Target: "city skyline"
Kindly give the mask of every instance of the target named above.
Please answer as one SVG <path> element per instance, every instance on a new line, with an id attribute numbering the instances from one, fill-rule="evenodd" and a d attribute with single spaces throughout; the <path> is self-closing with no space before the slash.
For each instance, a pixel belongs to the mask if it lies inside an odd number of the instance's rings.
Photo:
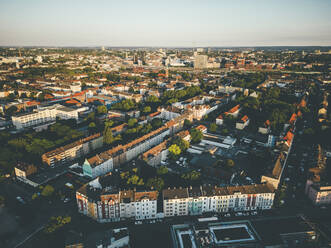
<path id="1" fill-rule="evenodd" d="M 266 46 L 331 46 L 331 19 L 328 14 L 331 9 L 331 2 L 323 0 L 315 1 L 267 1 L 254 0 L 250 1 L 238 1 L 230 3 L 226 1 L 169 1 L 167 5 L 153 1 L 125 1 L 121 2 L 109 1 L 98 1 L 98 5 L 91 1 L 71 1 L 67 4 L 64 0 L 55 2 L 38 0 L 29 2 L 16 0 L 12 1 L 0 1 L 0 35 L 0 46 L 66 46 L 89 47 L 93 46 L 126 47 L 249 47 Z"/>

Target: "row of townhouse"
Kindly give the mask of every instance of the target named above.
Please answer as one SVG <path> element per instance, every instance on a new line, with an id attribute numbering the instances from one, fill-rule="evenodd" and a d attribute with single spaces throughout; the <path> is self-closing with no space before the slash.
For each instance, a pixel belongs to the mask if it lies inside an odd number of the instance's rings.
<path id="1" fill-rule="evenodd" d="M 99 133 L 94 134 L 69 144 L 58 148 L 43 154 L 42 157 L 42 162 L 50 166 L 65 164 L 78 158 L 88 154 L 92 151 L 102 147 L 103 143 L 103 136 Z"/>
<path id="2" fill-rule="evenodd" d="M 271 209 L 275 194 L 273 188 L 266 184 L 254 184 L 256 185 L 234 186 L 225 187 L 207 186 L 167 189 L 163 190 L 163 205 L 164 217 L 194 215 L 199 215 L 208 212 L 220 212 L 224 213 L 234 211 L 241 211 L 260 210 Z"/>
<path id="3" fill-rule="evenodd" d="M 132 141 L 125 145 L 119 145 L 109 150 L 96 155 L 92 157 L 86 159 L 83 165 L 83 174 L 92 178 L 94 178 L 105 174 L 111 171 L 115 168 L 117 168 L 122 164 L 131 160 L 150 149 L 152 147 L 163 142 L 165 136 L 169 135 L 170 133 L 168 125 L 164 125 L 158 129 L 151 132 L 143 136 Z"/>
<path id="4" fill-rule="evenodd" d="M 76 192 L 76 201 L 77 199 L 78 212 L 90 217 L 99 222 L 113 222 L 125 219 L 137 219 L 135 220 L 152 219 L 157 218 L 157 204 L 158 192 L 156 191 L 119 190 L 109 187 L 103 190 L 87 184 L 85 185 Z"/>
<path id="5" fill-rule="evenodd" d="M 28 128 L 29 127 L 38 125 L 56 120 L 57 117 L 61 119 L 74 119 L 78 121 L 79 113 L 88 110 L 88 107 L 74 108 L 76 109 L 63 106 L 59 104 L 57 104 L 50 106 L 36 109 L 32 112 L 28 113 L 24 113 L 12 116 L 12 121 L 14 126 L 18 129 Z"/>
<path id="6" fill-rule="evenodd" d="M 157 212 L 158 206 L 161 202 L 158 202 L 158 191 L 121 190 L 111 187 L 107 187 L 104 189 L 99 185 L 98 178 L 82 187 L 76 192 L 78 212 L 90 217 L 99 222 L 114 222 L 127 219 L 133 219 L 138 220 L 177 216 L 200 215 L 208 212 L 221 213 L 241 211 L 262 210 L 270 209 L 272 207 L 275 194 L 273 188 L 266 184 L 226 187 L 206 186 L 183 188 L 166 189 L 162 191 L 163 201 L 163 212 Z"/>
<path id="7" fill-rule="evenodd" d="M 301 111 L 299 110 L 292 114 L 290 119 L 288 123 L 284 124 L 284 129 L 288 131 L 279 143 L 277 144 L 281 151 L 278 156 L 272 171 L 261 177 L 261 183 L 266 183 L 272 186 L 273 188 L 278 189 L 285 167 L 286 167 L 288 158 L 291 151 L 292 146 L 295 135 L 295 127 L 297 119 L 301 116 Z M 274 139 L 272 135 L 269 135 L 268 144 L 274 142 L 273 139 Z M 298 110 L 301 106 L 302 102 L 298 106 Z"/>

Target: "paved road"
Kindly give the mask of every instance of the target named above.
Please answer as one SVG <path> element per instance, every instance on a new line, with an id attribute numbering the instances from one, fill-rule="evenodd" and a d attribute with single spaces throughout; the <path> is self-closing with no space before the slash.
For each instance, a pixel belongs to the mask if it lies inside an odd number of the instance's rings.
<path id="1" fill-rule="evenodd" d="M 10 180 L 8 180 L 0 185 L 1 189 L 1 193 L 5 196 L 7 206 L 14 216 L 20 216 L 19 224 L 16 231 L 14 235 L 7 240 L 2 242 L 6 243 L 0 243 L 1 248 L 23 247 L 24 242 L 30 239 L 34 235 L 43 229 L 43 228 L 49 221 L 50 217 L 55 216 L 71 214 L 76 212 L 75 200 L 65 204 L 59 200 L 49 203 L 49 201 L 43 200 L 33 203 L 30 202 L 32 191 L 25 187 L 20 185 L 18 185 Z M 27 204 L 21 204 L 16 200 L 16 196 L 20 196 L 26 200 Z"/>

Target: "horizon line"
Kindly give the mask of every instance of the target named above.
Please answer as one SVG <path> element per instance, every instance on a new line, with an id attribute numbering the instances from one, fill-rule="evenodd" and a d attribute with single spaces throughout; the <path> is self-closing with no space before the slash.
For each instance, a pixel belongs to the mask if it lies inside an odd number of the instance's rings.
<path id="1" fill-rule="evenodd" d="M 117 46 L 97 45 L 39 45 L 0 45 L 0 48 L 103 48 L 101 47 L 108 48 L 250 48 L 279 47 L 321 47 L 326 48 L 331 47 L 331 43 L 330 45 L 255 45 L 257 46 L 251 45 L 247 46 L 243 45 L 225 46 L 151 46 L 153 45 L 141 46 L 136 45 L 130 46 Z"/>

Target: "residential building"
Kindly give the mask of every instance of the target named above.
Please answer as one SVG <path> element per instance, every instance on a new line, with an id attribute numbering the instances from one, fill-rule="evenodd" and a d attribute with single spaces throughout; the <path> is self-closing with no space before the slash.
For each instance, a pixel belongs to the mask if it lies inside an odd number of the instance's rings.
<path id="1" fill-rule="evenodd" d="M 331 203 L 331 184 L 329 183 L 325 183 L 315 182 L 312 180 L 308 179 L 306 185 L 306 193 L 309 199 L 316 205 L 330 205 Z"/>
<path id="2" fill-rule="evenodd" d="M 224 124 L 224 121 L 222 113 L 221 115 L 219 115 L 216 119 L 216 125 L 219 125 L 220 126 Z"/>
<path id="3" fill-rule="evenodd" d="M 169 129 L 167 125 L 166 125 L 143 136 L 132 141 L 125 145 L 119 145 L 109 150 L 86 159 L 83 165 L 83 171 L 84 175 L 94 178 L 100 176 L 109 172 L 118 167 L 122 164 L 135 158 L 139 155 L 145 152 L 154 146 L 163 142 L 164 137 L 170 134 Z"/>
<path id="4" fill-rule="evenodd" d="M 50 166 L 65 164 L 85 155 L 89 154 L 92 151 L 102 147 L 103 143 L 103 136 L 99 133 L 81 139 L 77 141 L 48 152 L 42 155 L 42 162 Z"/>
<path id="5" fill-rule="evenodd" d="M 236 118 L 237 118 L 241 109 L 239 104 L 235 106 L 229 110 L 230 111 L 225 112 L 225 115 L 230 115 Z"/>
<path id="6" fill-rule="evenodd" d="M 164 216 L 167 217 L 174 216 L 197 215 L 208 212 L 219 212 L 240 211 L 244 211 L 260 209 L 262 210 L 271 208 L 272 207 L 275 194 L 273 188 L 266 184 L 260 184 L 256 185 L 236 186 L 223 187 L 207 186 L 167 189 L 163 190 L 163 202 Z"/>
<path id="7" fill-rule="evenodd" d="M 79 113 L 88 110 L 88 107 L 74 108 L 76 109 L 63 106 L 59 104 L 56 104 L 51 106 L 38 108 L 33 110 L 33 112 L 28 113 L 24 113 L 12 116 L 12 120 L 13 124 L 17 129 L 21 129 L 39 125 L 56 120 L 57 117 L 61 119 L 74 119 L 78 121 Z"/>
<path id="8" fill-rule="evenodd" d="M 144 153 L 142 155 L 142 159 L 147 162 L 147 164 L 153 167 L 157 167 L 162 164 L 161 163 L 161 162 L 166 160 L 169 152 L 167 148 L 167 146 L 168 140 L 165 140 L 165 141 L 153 147 Z"/>
<path id="9" fill-rule="evenodd" d="M 236 128 L 242 130 L 249 125 L 250 120 L 249 119 L 247 115 L 243 116 L 240 120 L 241 121 L 236 122 Z"/>
<path id="10" fill-rule="evenodd" d="M 269 120 L 266 120 L 264 123 L 264 125 L 258 128 L 258 132 L 262 134 L 268 134 L 270 132 L 270 128 L 271 124 Z"/>
<path id="11" fill-rule="evenodd" d="M 158 192 L 156 191 L 123 190 L 119 190 L 115 187 L 110 186 L 103 188 L 99 182 L 99 177 L 89 183 L 81 187 L 76 193 L 77 204 L 79 212 L 92 218 L 99 222 L 110 222 L 128 219 L 134 219 L 139 220 L 156 218 L 157 214 L 157 202 Z"/>
<path id="12" fill-rule="evenodd" d="M 22 180 L 24 181 L 28 176 L 33 174 L 37 172 L 37 167 L 31 164 L 23 163 L 24 162 L 19 162 L 15 167 L 14 169 L 15 173 L 17 179 Z"/>

